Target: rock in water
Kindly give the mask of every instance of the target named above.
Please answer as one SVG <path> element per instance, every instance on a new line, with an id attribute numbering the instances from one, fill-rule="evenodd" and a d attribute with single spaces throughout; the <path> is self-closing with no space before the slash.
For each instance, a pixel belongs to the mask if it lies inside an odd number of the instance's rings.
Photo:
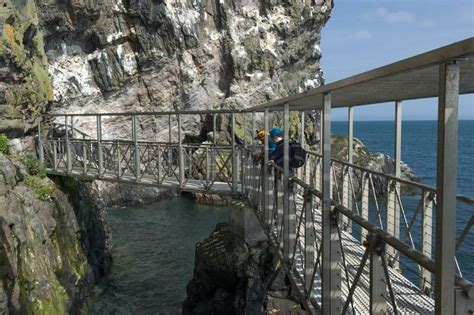
<path id="1" fill-rule="evenodd" d="M 279 270 L 275 270 L 276 264 L 275 255 L 265 240 L 253 246 L 248 245 L 240 236 L 232 232 L 228 224 L 222 223 L 217 225 L 215 229 L 208 238 L 197 243 L 196 247 L 194 275 L 192 280 L 188 283 L 187 290 L 188 297 L 183 304 L 183 314 L 268 314 L 268 309 L 291 310 L 293 314 L 305 313 L 292 294 L 287 280 Z"/>

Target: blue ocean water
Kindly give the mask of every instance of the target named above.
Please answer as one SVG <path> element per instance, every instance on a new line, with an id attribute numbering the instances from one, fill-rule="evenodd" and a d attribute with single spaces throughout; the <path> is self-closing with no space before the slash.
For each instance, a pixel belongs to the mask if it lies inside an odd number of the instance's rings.
<path id="1" fill-rule="evenodd" d="M 401 155 L 403 162 L 407 163 L 416 173 L 423 183 L 432 186 L 436 186 L 436 169 L 437 121 L 404 121 L 402 125 L 402 144 Z M 474 198 L 474 120 L 460 120 L 459 126 L 457 169 L 457 194 Z M 394 131 L 395 125 L 393 121 L 355 121 L 354 126 L 354 136 L 362 141 L 371 152 L 382 152 L 394 157 Z M 465 242 L 459 247 L 457 255 L 464 277 L 474 282 L 474 226 L 467 236 Z M 457 235 L 460 235 L 467 222 L 474 214 L 474 206 L 458 203 L 457 208 Z M 406 211 L 409 218 L 420 197 L 404 197 L 403 203 L 407 207 Z M 347 135 L 347 122 L 333 122 L 332 129 L 333 134 Z"/>

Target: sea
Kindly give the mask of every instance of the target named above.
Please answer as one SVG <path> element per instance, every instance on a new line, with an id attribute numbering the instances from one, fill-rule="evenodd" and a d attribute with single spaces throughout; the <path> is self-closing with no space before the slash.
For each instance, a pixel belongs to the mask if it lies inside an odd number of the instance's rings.
<path id="1" fill-rule="evenodd" d="M 185 198 L 175 198 L 136 208 L 114 208 L 107 211 L 112 233 L 112 245 L 113 263 L 111 273 L 97 285 L 93 296 L 87 300 L 82 314 L 180 314 L 181 306 L 186 297 L 186 286 L 193 275 L 195 247 L 196 242 L 207 237 L 217 223 L 227 221 L 229 208 L 199 205 Z M 436 121 L 404 121 L 402 131 L 402 160 L 414 170 L 423 183 L 434 186 L 436 182 Z M 459 128 L 457 174 L 457 193 L 474 198 L 474 121 L 459 121 Z M 371 152 L 381 152 L 393 156 L 394 148 L 394 123 L 389 121 L 355 121 L 354 126 L 354 136 L 362 141 Z M 465 241 L 458 251 L 458 261 L 466 278 L 474 282 L 474 226 Z M 458 236 L 465 224 L 474 213 L 474 206 L 457 205 Z M 416 277 L 416 270 L 416 266 L 402 258 L 402 271 L 414 282 L 420 281 Z M 420 198 L 411 196 L 402 196 L 409 217 Z M 347 135 L 347 122 L 332 122 L 332 133 Z"/>

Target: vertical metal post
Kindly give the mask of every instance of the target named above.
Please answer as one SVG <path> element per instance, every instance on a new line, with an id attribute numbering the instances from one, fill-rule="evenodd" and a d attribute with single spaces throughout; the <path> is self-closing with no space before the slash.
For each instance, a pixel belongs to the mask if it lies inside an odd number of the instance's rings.
<path id="1" fill-rule="evenodd" d="M 42 138 L 41 133 L 42 135 L 41 124 L 41 115 L 38 119 L 38 125 L 37 123 L 38 133 L 38 151 L 39 159 L 42 164 L 44 164 L 44 151 Z"/>
<path id="2" fill-rule="evenodd" d="M 134 144 L 134 159 L 135 173 L 136 181 L 139 181 L 140 177 L 140 155 L 138 141 L 137 129 L 138 125 L 137 116 L 133 114 L 132 119 L 132 136 Z"/>
<path id="3" fill-rule="evenodd" d="M 264 127 L 265 131 L 264 144 L 263 177 L 264 183 L 264 187 L 263 191 L 264 195 L 264 199 L 265 223 L 267 224 L 271 224 L 271 209 L 270 205 L 272 196 L 270 195 L 273 193 L 270 189 L 271 182 L 269 176 L 271 172 L 268 165 L 269 159 L 269 113 L 268 108 L 265 108 L 264 115 Z"/>
<path id="4" fill-rule="evenodd" d="M 231 136 L 232 156 L 232 192 L 235 194 L 237 191 L 237 182 L 238 184 L 237 175 L 237 151 L 235 145 L 235 115 L 233 111 L 231 114 L 231 128 L 232 128 L 231 132 Z"/>
<path id="5" fill-rule="evenodd" d="M 322 312 L 325 314 L 340 314 L 342 310 L 341 307 L 341 286 L 340 263 L 340 251 L 338 241 L 338 234 L 337 219 L 333 218 L 333 213 L 331 205 L 330 191 L 331 187 L 330 179 L 331 169 L 331 95 L 327 94 L 323 96 L 323 122 L 322 145 L 322 175 L 323 179 L 322 184 L 322 275 Z"/>
<path id="6" fill-rule="evenodd" d="M 305 286 L 306 292 L 310 292 L 313 285 L 312 281 L 312 277 L 313 271 L 315 267 L 315 240 L 316 242 L 313 226 L 313 217 L 312 212 L 313 210 L 312 195 L 308 190 L 305 193 L 305 232 L 304 236 L 305 240 L 305 268 L 304 272 Z"/>
<path id="7" fill-rule="evenodd" d="M 455 314 L 454 286 L 455 272 L 454 258 L 455 254 L 456 216 L 456 167 L 458 132 L 459 70 L 459 65 L 454 62 L 449 62 L 440 65 L 439 78 L 438 136 L 437 151 L 437 204 L 436 225 L 435 276 L 435 308 L 436 314 Z"/>
<path id="8" fill-rule="evenodd" d="M 88 163 L 87 152 L 87 146 L 85 141 L 85 137 L 83 136 L 82 146 L 82 150 L 83 168 L 83 174 L 85 175 L 87 172 L 87 168 L 89 161 Z"/>
<path id="9" fill-rule="evenodd" d="M 168 117 L 168 145 L 164 147 L 163 152 L 167 152 L 168 157 L 167 160 L 167 170 L 163 169 L 163 170 L 166 174 L 166 175 L 170 177 L 173 176 L 172 166 L 173 160 L 173 146 L 171 145 L 172 141 L 172 127 L 171 114 L 169 114 Z M 159 158 L 161 159 L 161 155 Z"/>
<path id="10" fill-rule="evenodd" d="M 422 202 L 423 213 L 422 222 L 422 251 L 424 255 L 430 258 L 432 257 L 433 219 L 433 197 L 431 193 L 423 191 L 422 194 L 423 201 Z M 432 290 L 432 282 L 431 273 L 427 269 L 422 267 L 421 270 L 421 283 L 420 287 L 426 295 L 431 296 Z"/>
<path id="11" fill-rule="evenodd" d="M 290 117 L 289 104 L 285 102 L 283 115 L 284 123 L 284 133 L 283 138 L 284 152 L 283 175 L 284 199 L 283 203 L 284 215 L 284 236 L 283 234 L 284 242 L 284 248 L 283 252 L 286 259 L 290 260 L 293 252 L 294 243 L 296 239 L 296 215 L 293 200 L 293 185 L 291 184 L 289 179 L 290 175 L 290 169 L 289 152 L 290 148 L 289 141 L 289 131 L 290 125 L 289 121 Z"/>
<path id="12" fill-rule="evenodd" d="M 120 143 L 121 142 L 117 140 L 116 149 L 117 168 L 117 175 L 120 180 L 122 176 L 121 159 Z M 159 156 L 158 157 L 159 159 Z"/>
<path id="13" fill-rule="evenodd" d="M 300 115 L 301 127 L 299 135 L 300 135 L 300 143 L 303 148 L 304 148 L 305 144 L 305 111 L 301 111 Z M 304 180 L 304 172 L 305 168 L 303 167 L 302 167 L 297 170 L 298 172 L 298 178 Z"/>
<path id="14" fill-rule="evenodd" d="M 102 127 L 101 120 L 102 116 L 97 114 L 96 119 L 97 131 L 97 142 L 98 162 L 98 172 L 99 178 L 102 176 L 103 172 L 103 159 L 102 140 Z"/>
<path id="15" fill-rule="evenodd" d="M 217 143 L 217 132 L 216 128 L 217 122 L 217 115 L 215 114 L 213 114 L 213 142 L 214 146 L 212 150 L 211 151 L 211 182 L 214 177 L 216 172 L 216 149 L 215 147 Z"/>
<path id="16" fill-rule="evenodd" d="M 387 192 L 387 232 L 399 239 L 400 235 L 400 207 L 396 195 L 396 191 L 400 191 L 400 185 L 395 181 L 389 181 L 387 187 L 388 191 Z M 400 177 L 401 149 L 401 138 L 402 116 L 402 103 L 398 100 L 395 104 L 395 146 L 394 155 L 395 159 L 394 174 L 398 179 Z M 387 249 L 390 259 L 390 263 L 395 269 L 399 269 L 398 252 L 394 248 L 389 246 Z"/>
<path id="17" fill-rule="evenodd" d="M 352 167 L 348 166 L 343 171 L 343 195 L 342 200 L 345 207 L 351 210 L 353 205 L 352 202 L 352 192 L 350 182 L 350 178 L 352 178 Z M 348 106 L 348 154 L 347 159 L 348 163 L 353 164 L 353 108 Z M 344 216 L 343 216 L 342 220 L 343 226 L 346 231 L 350 233 L 352 232 L 352 220 Z"/>
<path id="18" fill-rule="evenodd" d="M 179 166 L 179 179 L 180 187 L 184 186 L 185 175 L 184 168 L 184 154 L 182 144 L 182 121 L 181 114 L 179 113 L 177 114 L 178 120 L 178 156 L 179 162 L 178 160 Z"/>
<path id="19" fill-rule="evenodd" d="M 365 172 L 362 172 L 361 181 L 361 193 L 362 191 L 361 200 L 361 214 L 363 219 L 369 220 L 369 173 Z M 367 230 L 361 227 L 361 242 L 364 242 L 367 238 L 368 234 Z"/>
<path id="20" fill-rule="evenodd" d="M 66 169 L 68 174 L 71 172 L 72 168 L 71 152 L 69 136 L 68 123 L 68 117 L 66 114 L 65 119 L 65 136 L 66 156 Z"/>
<path id="21" fill-rule="evenodd" d="M 57 171 L 57 142 L 54 138 L 52 141 L 53 145 L 53 167 L 54 171 Z"/>
<path id="22" fill-rule="evenodd" d="M 74 139 L 75 137 L 75 133 L 74 120 L 74 116 L 71 116 L 70 118 L 71 122 L 70 126 L 72 127 L 70 127 L 71 131 L 71 139 Z"/>
<path id="23" fill-rule="evenodd" d="M 257 175 L 257 161 L 253 158 L 252 165 L 252 182 L 251 180 L 252 191 L 251 198 L 252 204 L 255 208 L 257 205 L 257 188 L 258 184 Z M 256 113 L 254 110 L 252 113 L 252 133 L 255 132 L 256 128 Z M 256 138 L 255 140 L 253 136 L 252 139 L 252 151 L 254 156 L 256 156 L 257 152 L 256 151 Z M 266 129 L 265 132 L 269 132 Z"/>
<path id="24" fill-rule="evenodd" d="M 387 287 L 386 285 L 384 267 L 381 255 L 383 255 L 383 245 L 379 238 L 378 238 L 376 234 L 370 234 L 369 242 L 370 258 L 370 314 L 387 314 L 387 300 L 385 296 L 387 291 Z"/>

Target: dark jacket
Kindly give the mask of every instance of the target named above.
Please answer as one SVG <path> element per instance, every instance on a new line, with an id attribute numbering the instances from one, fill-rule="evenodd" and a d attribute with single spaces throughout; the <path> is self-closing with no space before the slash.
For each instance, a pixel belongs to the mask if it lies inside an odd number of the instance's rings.
<path id="1" fill-rule="evenodd" d="M 283 140 L 278 143 L 277 143 L 276 147 L 274 151 L 270 153 L 269 158 L 271 160 L 273 160 L 276 165 L 282 168 L 283 168 L 284 164 L 284 140 Z M 290 176 L 293 175 L 293 169 L 290 164 L 289 168 L 289 172 Z M 291 147 L 290 145 L 290 150 L 289 154 L 291 157 Z"/>

